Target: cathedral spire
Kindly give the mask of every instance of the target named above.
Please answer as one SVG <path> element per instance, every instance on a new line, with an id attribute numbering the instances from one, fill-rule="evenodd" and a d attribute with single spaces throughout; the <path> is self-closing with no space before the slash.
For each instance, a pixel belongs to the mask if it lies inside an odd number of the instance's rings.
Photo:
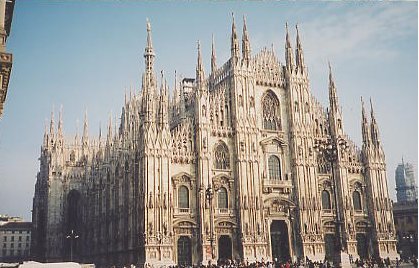
<path id="1" fill-rule="evenodd" d="M 367 116 L 366 116 L 363 99 L 361 96 L 362 117 L 362 135 L 363 143 L 365 146 L 369 146 L 370 142 L 370 133 Z"/>
<path id="2" fill-rule="evenodd" d="M 146 69 L 143 75 L 142 80 L 142 92 L 141 109 L 141 113 L 144 118 L 145 122 L 150 122 L 154 121 L 155 113 L 155 97 L 157 93 L 156 77 L 154 71 L 154 56 L 155 58 L 154 50 L 152 45 L 151 30 L 151 26 L 149 21 L 147 19 L 147 42 L 144 55 Z"/>
<path id="3" fill-rule="evenodd" d="M 50 124 L 49 128 L 49 132 L 48 136 L 49 146 L 53 147 L 52 146 L 55 142 L 56 133 L 55 132 L 55 117 L 54 113 L 55 107 L 53 106 L 51 113 Z"/>
<path id="4" fill-rule="evenodd" d="M 54 114 L 54 107 L 53 110 L 51 112 L 50 126 L 50 130 L 49 131 L 50 137 L 53 137 L 55 133 L 55 129 Z"/>
<path id="5" fill-rule="evenodd" d="M 173 107 L 175 107 L 175 106 L 179 101 L 179 93 L 177 85 L 177 72 L 175 69 L 174 74 L 174 79 L 173 96 L 172 100 L 173 102 Z"/>
<path id="6" fill-rule="evenodd" d="M 44 127 L 44 133 L 43 142 L 43 146 L 45 149 L 48 145 L 48 137 L 47 122 L 47 118 L 45 118 Z"/>
<path id="7" fill-rule="evenodd" d="M 109 117 L 108 127 L 107 140 L 106 144 L 109 146 L 110 144 L 111 146 L 112 138 L 112 113 Z"/>
<path id="8" fill-rule="evenodd" d="M 329 63 L 329 104 L 330 108 L 329 113 L 330 122 L 329 123 L 331 126 L 331 134 L 336 137 L 343 135 L 343 126 L 341 110 L 340 111 L 339 104 L 337 95 L 337 91 L 332 73 L 330 62 Z"/>
<path id="9" fill-rule="evenodd" d="M 298 23 L 296 26 L 297 37 L 296 38 L 296 64 L 297 70 L 301 73 L 303 73 L 305 69 L 304 58 L 303 51 L 299 34 Z"/>
<path id="10" fill-rule="evenodd" d="M 168 95 L 167 83 L 164 77 L 164 73 L 165 72 L 161 71 L 161 85 L 160 92 L 159 111 L 159 119 L 160 127 L 163 128 L 168 122 L 168 98 L 167 93 Z"/>
<path id="11" fill-rule="evenodd" d="M 373 107 L 372 100 L 370 97 L 371 121 L 371 139 L 374 145 L 378 147 L 380 145 L 380 141 L 379 130 L 378 125 L 376 121 L 374 112 Z"/>
<path id="12" fill-rule="evenodd" d="M 217 68 L 216 63 L 216 55 L 215 46 L 214 35 L 212 35 L 212 45 L 211 62 L 211 73 L 214 74 Z"/>
<path id="13" fill-rule="evenodd" d="M 232 13 L 232 24 L 231 43 L 231 57 L 234 61 L 234 63 L 238 61 L 237 60 L 239 56 L 239 43 L 236 29 L 235 22 L 234 13 Z"/>
<path id="14" fill-rule="evenodd" d="M 144 55 L 145 61 L 146 70 L 152 72 L 154 64 L 154 59 L 155 55 L 152 43 L 151 30 L 151 25 L 148 19 L 147 20 L 147 41 Z"/>
<path id="15" fill-rule="evenodd" d="M 83 131 L 82 142 L 83 146 L 87 145 L 88 141 L 88 122 L 87 109 L 85 110 L 84 121 Z"/>
<path id="16" fill-rule="evenodd" d="M 75 146 L 78 146 L 79 144 L 79 119 L 77 119 L 76 122 L 76 127 L 75 142 Z"/>
<path id="17" fill-rule="evenodd" d="M 250 59 L 251 55 L 251 53 L 249 37 L 247 29 L 246 21 L 246 17 L 244 15 L 243 18 L 243 28 L 242 45 L 242 49 L 243 61 L 247 62 L 248 63 Z"/>
<path id="18" fill-rule="evenodd" d="M 198 39 L 198 55 L 196 71 L 196 80 L 197 84 L 201 85 L 205 78 L 204 69 L 202 59 L 200 44 L 200 42 Z"/>
<path id="19" fill-rule="evenodd" d="M 338 99 L 337 95 L 336 88 L 332 72 L 332 70 L 330 62 L 328 63 L 329 69 L 329 96 L 330 108 L 332 112 L 337 112 L 339 108 L 338 107 Z"/>
<path id="20" fill-rule="evenodd" d="M 289 36 L 288 27 L 288 23 L 286 23 L 286 35 L 285 48 L 285 52 L 286 66 L 288 71 L 292 72 L 294 68 L 294 64 L 293 55 L 291 44 Z"/>
<path id="21" fill-rule="evenodd" d="M 57 132 L 59 137 L 62 138 L 63 136 L 63 121 L 62 117 L 63 111 L 63 106 L 61 105 L 59 113 L 59 117 L 58 128 Z"/>

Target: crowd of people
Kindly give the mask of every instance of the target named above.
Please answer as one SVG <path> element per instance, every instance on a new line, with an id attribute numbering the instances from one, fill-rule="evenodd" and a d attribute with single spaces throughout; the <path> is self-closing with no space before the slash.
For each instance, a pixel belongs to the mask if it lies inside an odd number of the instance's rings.
<path id="1" fill-rule="evenodd" d="M 353 262 L 356 266 L 357 267 L 366 267 L 371 268 L 376 267 L 381 268 L 388 267 L 392 267 L 399 268 L 400 266 L 413 267 L 418 267 L 417 258 L 415 257 L 411 257 L 413 258 L 403 259 L 399 260 L 397 257 L 396 260 L 390 261 L 390 259 L 389 258 L 385 259 L 380 258 L 376 259 L 356 260 Z"/>
<path id="2" fill-rule="evenodd" d="M 332 261 L 325 260 L 323 261 L 313 261 L 308 258 L 304 259 L 299 259 L 294 262 L 290 260 L 286 261 L 280 261 L 276 259 L 273 261 L 266 261 L 262 259 L 261 261 L 252 262 L 236 260 L 218 260 L 217 263 L 212 263 L 196 265 L 180 265 L 165 267 L 166 268 L 329 268 L 336 267 Z M 407 268 L 410 267 L 418 267 L 417 257 L 401 260 L 397 259 L 392 261 L 389 259 L 368 259 L 362 260 L 356 259 L 354 261 L 351 255 L 349 260 L 352 267 L 373 268 L 398 268 L 402 266 Z M 146 263 L 145 268 L 158 268 L 156 267 Z M 125 266 L 122 268 L 135 268 L 134 264 L 129 266 Z"/>

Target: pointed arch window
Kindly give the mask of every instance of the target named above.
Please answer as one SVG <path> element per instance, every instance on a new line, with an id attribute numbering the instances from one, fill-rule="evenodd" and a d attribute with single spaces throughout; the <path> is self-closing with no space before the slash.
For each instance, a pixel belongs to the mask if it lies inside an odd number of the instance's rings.
<path id="1" fill-rule="evenodd" d="M 280 130 L 281 128 L 280 111 L 280 104 L 278 99 L 272 91 L 268 91 L 265 95 L 262 100 L 263 125 L 263 128 L 269 130 Z"/>
<path id="2" fill-rule="evenodd" d="M 230 168 L 230 158 L 229 151 L 226 145 L 222 142 L 221 142 L 216 145 L 214 153 L 214 165 L 215 169 L 225 170 Z"/>
<path id="3" fill-rule="evenodd" d="M 228 207 L 228 196 L 227 189 L 225 187 L 221 187 L 218 192 L 218 208 L 221 209 L 227 209 Z"/>
<path id="4" fill-rule="evenodd" d="M 361 211 L 362 209 L 361 196 L 359 192 L 358 191 L 354 191 L 353 194 L 353 202 L 354 210 Z"/>
<path id="5" fill-rule="evenodd" d="M 322 193 L 322 208 L 326 210 L 330 210 L 331 208 L 330 194 L 327 190 L 323 190 Z"/>
<path id="6" fill-rule="evenodd" d="M 179 208 L 189 208 L 189 191 L 187 187 L 185 186 L 180 186 L 178 192 L 178 204 Z"/>
<path id="7" fill-rule="evenodd" d="M 281 165 L 279 157 L 275 156 L 276 155 L 271 155 L 268 160 L 269 172 L 269 179 L 272 180 L 281 180 Z"/>
<path id="8" fill-rule="evenodd" d="M 75 154 L 74 149 L 72 152 L 71 150 L 70 157 L 70 161 L 73 162 L 75 161 Z"/>

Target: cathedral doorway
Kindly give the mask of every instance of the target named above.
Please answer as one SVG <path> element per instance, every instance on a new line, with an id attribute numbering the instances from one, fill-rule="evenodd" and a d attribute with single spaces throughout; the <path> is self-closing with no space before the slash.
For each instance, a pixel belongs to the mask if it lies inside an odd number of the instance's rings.
<path id="1" fill-rule="evenodd" d="M 336 246 L 336 242 L 335 235 L 333 234 L 326 234 L 324 239 L 325 245 L 325 256 L 326 260 L 331 261 L 335 260 L 334 259 Z"/>
<path id="2" fill-rule="evenodd" d="M 185 236 L 181 236 L 178 240 L 177 247 L 178 261 L 178 265 L 181 266 L 188 266 L 192 265 L 192 251 L 191 240 L 189 237 Z"/>
<path id="3" fill-rule="evenodd" d="M 356 234 L 357 246 L 357 252 L 359 256 L 361 259 L 365 259 L 368 258 L 368 244 L 366 235 L 362 233 L 358 233 Z"/>
<path id="4" fill-rule="evenodd" d="M 287 224 L 282 220 L 274 220 L 271 225 L 270 230 L 271 241 L 272 257 L 273 260 L 277 259 L 278 261 L 285 262 L 289 260 L 290 258 L 289 240 Z"/>
<path id="5" fill-rule="evenodd" d="M 232 243 L 231 238 L 227 235 L 221 235 L 218 241 L 218 254 L 219 260 L 223 260 L 222 261 L 227 259 L 232 260 Z"/>
<path id="6" fill-rule="evenodd" d="M 80 248 L 79 238 L 81 234 L 83 224 L 82 219 L 82 212 L 83 206 L 81 193 L 78 191 L 73 189 L 69 193 L 67 197 L 67 220 L 65 238 L 67 256 L 70 261 L 77 260 L 81 249 Z"/>

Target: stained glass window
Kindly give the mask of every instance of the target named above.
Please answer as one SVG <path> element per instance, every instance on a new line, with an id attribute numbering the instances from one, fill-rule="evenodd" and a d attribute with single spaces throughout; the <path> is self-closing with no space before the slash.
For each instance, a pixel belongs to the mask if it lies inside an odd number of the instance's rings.
<path id="1" fill-rule="evenodd" d="M 227 209 L 228 207 L 228 196 L 226 188 L 222 187 L 219 189 L 218 196 L 218 207 L 222 209 Z"/>
<path id="2" fill-rule="evenodd" d="M 277 156 L 273 155 L 272 154 L 269 158 L 268 162 L 269 170 L 269 179 L 272 180 L 280 180 L 281 178 L 281 173 L 280 160 Z"/>
<path id="3" fill-rule="evenodd" d="M 353 201 L 354 209 L 357 210 L 362 210 L 361 197 L 359 192 L 358 191 L 354 191 L 353 194 Z"/>
<path id="4" fill-rule="evenodd" d="M 280 106 L 278 98 L 271 92 L 269 90 L 268 93 L 263 97 L 262 101 L 263 123 L 263 127 L 264 129 L 273 130 L 280 130 L 281 128 L 280 113 Z"/>
<path id="5" fill-rule="evenodd" d="M 328 191 L 327 190 L 323 190 L 322 193 L 322 208 L 325 209 L 331 209 L 330 195 Z"/>
<path id="6" fill-rule="evenodd" d="M 178 202 L 179 208 L 189 208 L 189 191 L 187 187 L 185 186 L 180 186 L 178 192 Z"/>
<path id="7" fill-rule="evenodd" d="M 214 164 L 216 169 L 229 169 L 230 167 L 230 157 L 229 152 L 227 147 L 224 143 L 220 143 L 216 146 L 215 151 L 215 160 Z"/>

